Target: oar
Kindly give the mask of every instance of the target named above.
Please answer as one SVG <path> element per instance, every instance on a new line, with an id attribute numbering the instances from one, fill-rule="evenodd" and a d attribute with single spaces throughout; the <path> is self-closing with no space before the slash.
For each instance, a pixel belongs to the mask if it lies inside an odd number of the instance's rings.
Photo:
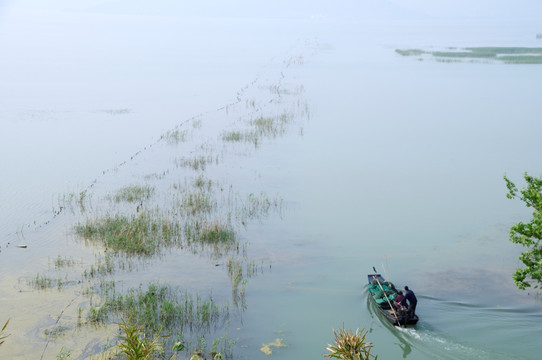
<path id="1" fill-rule="evenodd" d="M 376 280 L 386 299 L 390 307 L 392 313 L 397 321 L 397 322 L 400 326 L 400 322 L 396 313 L 386 293 L 376 276 L 376 275 L 372 275 L 373 279 Z M 375 273 L 376 274 L 377 272 L 374 266 L 373 265 L 373 269 Z"/>

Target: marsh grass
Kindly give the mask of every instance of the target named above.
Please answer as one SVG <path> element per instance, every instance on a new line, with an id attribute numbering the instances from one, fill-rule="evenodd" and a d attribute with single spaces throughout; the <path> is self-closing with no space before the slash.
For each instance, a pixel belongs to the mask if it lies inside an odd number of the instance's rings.
<path id="1" fill-rule="evenodd" d="M 233 130 L 235 131 L 229 131 L 222 133 L 221 138 L 223 141 L 228 142 L 238 142 L 245 141 L 245 133 L 242 132 L 237 130 Z"/>
<path id="2" fill-rule="evenodd" d="M 57 355 L 56 359 L 59 360 L 67 360 L 71 358 L 71 350 L 67 349 L 66 350 L 63 346 Z"/>
<path id="3" fill-rule="evenodd" d="M 104 324 L 111 319 L 130 319 L 131 323 L 140 330 L 142 334 L 159 334 L 162 330 L 169 334 L 177 334 L 177 337 L 169 336 L 163 339 L 165 344 L 170 346 L 181 341 L 189 349 L 194 349 L 200 347 L 202 339 L 227 323 L 229 318 L 229 306 L 219 306 L 210 296 L 206 301 L 199 295 L 194 295 L 188 292 L 183 292 L 168 285 L 156 283 L 150 283 L 146 287 L 132 288 L 123 294 L 112 292 L 101 295 L 101 302 L 90 307 L 87 317 L 88 323 L 96 325 Z"/>
<path id="4" fill-rule="evenodd" d="M 187 167 L 192 169 L 196 171 L 205 171 L 208 164 L 214 163 L 218 164 L 219 160 L 217 156 L 215 159 L 212 155 L 203 156 L 205 155 L 198 155 L 191 158 L 183 157 L 175 161 L 175 164 L 180 167 Z"/>
<path id="5" fill-rule="evenodd" d="M 176 145 L 182 142 L 185 142 L 187 138 L 188 132 L 187 130 L 183 130 L 175 129 L 176 130 L 171 130 L 166 133 L 166 134 L 161 137 L 166 140 L 167 143 L 172 145 Z"/>
<path id="6" fill-rule="evenodd" d="M 282 213 L 283 203 L 283 199 L 279 197 L 271 198 L 264 192 L 257 193 L 259 194 L 250 193 L 245 201 L 241 211 L 243 215 L 251 219 L 258 218 L 262 218 L 266 217 L 271 209 L 275 210 L 280 214 Z"/>
<path id="7" fill-rule="evenodd" d="M 131 203 L 144 201 L 150 199 L 154 193 L 156 189 L 147 185 L 146 186 L 136 185 L 131 185 L 122 188 L 115 194 L 113 198 L 115 202 L 119 203 L 120 202 L 127 202 Z"/>
<path id="8" fill-rule="evenodd" d="M 62 279 L 60 278 L 55 279 L 38 273 L 35 277 L 31 279 L 27 282 L 30 287 L 37 290 L 43 290 L 50 289 L 56 287 L 60 291 L 62 288 L 64 283 Z"/>
<path id="9" fill-rule="evenodd" d="M 79 224 L 75 226 L 76 234 L 86 239 L 103 243 L 106 249 L 115 253 L 122 253 L 131 256 L 151 256 L 160 251 L 162 247 L 174 244 L 180 231 L 179 225 L 164 216 L 157 216 L 148 211 L 144 211 L 134 215 L 128 216 L 124 215 L 106 216 L 102 218 L 88 219 L 85 224 Z"/>
<path id="10" fill-rule="evenodd" d="M 92 306 L 88 320 L 93 323 L 102 323 L 108 320 L 110 316 L 123 316 L 131 314 L 135 323 L 141 325 L 145 331 L 156 331 L 161 327 L 170 330 L 177 327 L 180 331 L 210 331 L 214 325 L 226 320 L 229 315 L 228 307 L 220 309 L 213 299 L 204 300 L 198 295 L 194 296 L 188 292 L 182 293 L 170 286 L 156 283 L 149 283 L 146 289 L 142 287 L 129 289 L 124 295 L 113 292 L 103 295 L 104 300 L 99 306 Z"/>
<path id="11" fill-rule="evenodd" d="M 65 268 L 72 267 L 76 264 L 75 260 L 71 258 L 63 257 L 60 255 L 58 255 L 56 259 L 54 261 L 54 266 L 56 269 L 60 269 Z"/>
<path id="12" fill-rule="evenodd" d="M 53 213 L 56 215 L 60 214 L 63 210 L 68 209 L 73 212 L 77 210 L 82 213 L 83 213 L 90 207 L 92 198 L 92 193 L 87 189 L 83 190 L 78 193 L 73 192 L 59 196 L 57 201 L 58 205 L 58 209 L 53 209 Z"/>
<path id="13" fill-rule="evenodd" d="M 211 212 L 217 205 L 216 200 L 212 197 L 211 193 L 202 187 L 201 189 L 195 189 L 197 190 L 190 189 L 182 191 L 180 199 L 177 204 L 179 209 L 181 209 L 184 216 L 196 216 L 200 214 L 207 214 Z"/>
<path id="14" fill-rule="evenodd" d="M 431 55 L 437 58 L 438 62 L 457 62 L 465 60 L 499 61 L 508 64 L 542 64 L 542 48 L 532 47 L 468 47 L 463 49 L 449 48 L 450 51 L 426 51 L 419 49 L 405 49 L 407 50 L 396 49 L 395 52 L 403 56 L 414 56 Z"/>
<path id="15" fill-rule="evenodd" d="M 4 343 L 6 338 L 10 336 L 10 334 L 6 334 L 5 331 L 8 325 L 10 320 L 8 319 L 0 330 L 0 346 Z"/>
<path id="16" fill-rule="evenodd" d="M 102 257 L 95 257 L 95 263 L 90 265 L 89 269 L 84 269 L 83 274 L 83 278 L 88 279 L 97 277 L 101 277 L 113 274 L 118 264 L 119 260 L 114 261 L 111 254 L 107 253 Z"/>
<path id="17" fill-rule="evenodd" d="M 195 187 L 201 190 L 203 190 L 210 191 L 212 187 L 213 183 L 212 180 L 206 178 L 201 175 L 195 179 L 193 183 Z"/>
<path id="18" fill-rule="evenodd" d="M 274 116 L 260 116 L 254 119 L 248 121 L 249 128 L 244 131 L 235 130 L 231 131 L 226 131 L 221 134 L 222 141 L 231 143 L 240 142 L 245 142 L 254 144 L 256 148 L 261 142 L 263 138 L 275 138 L 283 135 L 286 133 L 287 125 L 293 121 L 293 113 L 284 113 Z"/>

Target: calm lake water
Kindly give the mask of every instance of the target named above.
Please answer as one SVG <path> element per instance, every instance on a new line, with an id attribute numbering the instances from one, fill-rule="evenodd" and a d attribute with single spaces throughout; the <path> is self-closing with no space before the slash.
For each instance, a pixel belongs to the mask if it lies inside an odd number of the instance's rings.
<path id="1" fill-rule="evenodd" d="M 0 324 L 10 317 L 9 337 L 0 349 L 3 359 L 55 359 L 62 348 L 72 350 L 72 358 L 84 359 L 102 350 L 114 336 L 115 327 L 76 327 L 78 309 L 90 306 L 79 274 L 104 250 L 77 239 L 72 228 L 80 221 L 126 210 L 110 200 L 111 195 L 126 185 L 145 184 L 156 189 L 151 206 L 168 209 L 177 189 L 201 174 L 218 185 L 217 197 L 228 201 L 260 193 L 279 204 L 253 218 L 235 218 L 237 236 L 257 271 L 247 279 L 243 305 L 236 310 L 226 331 L 235 342 L 235 359 L 322 359 L 337 327 L 364 328 L 380 359 L 539 359 L 542 305 L 537 294 L 517 291 L 511 278 L 521 249 L 508 242 L 508 228 L 516 221 L 528 219 L 531 213 L 517 201 L 507 200 L 503 174 L 520 183 L 524 172 L 539 175 L 542 162 L 541 121 L 542 66 L 473 62 L 444 63 L 399 56 L 394 49 L 478 46 L 542 46 L 535 34 L 541 31 L 529 16 L 511 21 L 497 14 L 484 18 L 430 16 L 413 6 L 409 12 L 389 1 L 380 7 L 346 4 L 340 11 L 316 2 L 313 11 L 296 4 L 283 13 L 282 4 L 262 10 L 219 8 L 209 14 L 202 8 L 128 6 L 121 1 L 114 5 L 63 7 L 61 1 L 46 10 L 30 1 L 27 9 L 5 7 L 0 18 L 0 79 L 0 157 L 2 200 L 0 204 Z M 234 301 L 224 259 L 176 248 L 111 276 L 121 290 L 158 280 L 229 303 Z M 373 266 L 399 286 L 409 285 L 418 295 L 419 325 L 406 329 L 393 328 L 379 318 L 368 302 L 363 286 Z M 223 141 L 223 133 L 245 130 L 252 118 L 283 115 L 290 119 L 283 132 L 263 138 L 259 143 Z M 35 291 L 28 283 L 38 274 L 66 279 L 67 287 Z M 210 160 L 204 170 L 181 166 L 183 159 L 201 156 Z M 266 356 L 260 347 L 278 338 L 289 344 Z M 76 260 L 69 269 L 54 269 L 57 256 Z M 61 323 L 66 327 L 54 340 L 43 333 Z M 84 191 L 84 210 L 77 202 Z M 172 142 L 176 130 L 183 137 Z"/>

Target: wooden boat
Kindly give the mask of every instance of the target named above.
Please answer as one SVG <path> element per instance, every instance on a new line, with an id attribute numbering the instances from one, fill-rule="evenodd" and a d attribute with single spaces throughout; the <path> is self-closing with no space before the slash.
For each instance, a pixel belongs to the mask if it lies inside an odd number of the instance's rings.
<path id="1" fill-rule="evenodd" d="M 368 274 L 368 295 L 372 302 L 380 313 L 394 326 L 400 326 L 413 325 L 417 323 L 419 319 L 417 315 L 413 317 L 408 317 L 405 309 L 396 308 L 393 302 L 396 297 L 397 297 L 398 293 L 393 283 L 386 281 L 378 272 L 373 274 Z"/>

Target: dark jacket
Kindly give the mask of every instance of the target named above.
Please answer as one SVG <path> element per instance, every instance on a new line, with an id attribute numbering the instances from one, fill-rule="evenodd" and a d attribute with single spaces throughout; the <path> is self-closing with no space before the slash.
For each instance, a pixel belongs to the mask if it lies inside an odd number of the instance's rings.
<path id="1" fill-rule="evenodd" d="M 406 303 L 407 300 L 409 304 L 415 304 L 417 303 L 417 299 L 413 291 L 411 290 L 407 290 L 404 295 L 405 297 L 402 301 Z"/>

